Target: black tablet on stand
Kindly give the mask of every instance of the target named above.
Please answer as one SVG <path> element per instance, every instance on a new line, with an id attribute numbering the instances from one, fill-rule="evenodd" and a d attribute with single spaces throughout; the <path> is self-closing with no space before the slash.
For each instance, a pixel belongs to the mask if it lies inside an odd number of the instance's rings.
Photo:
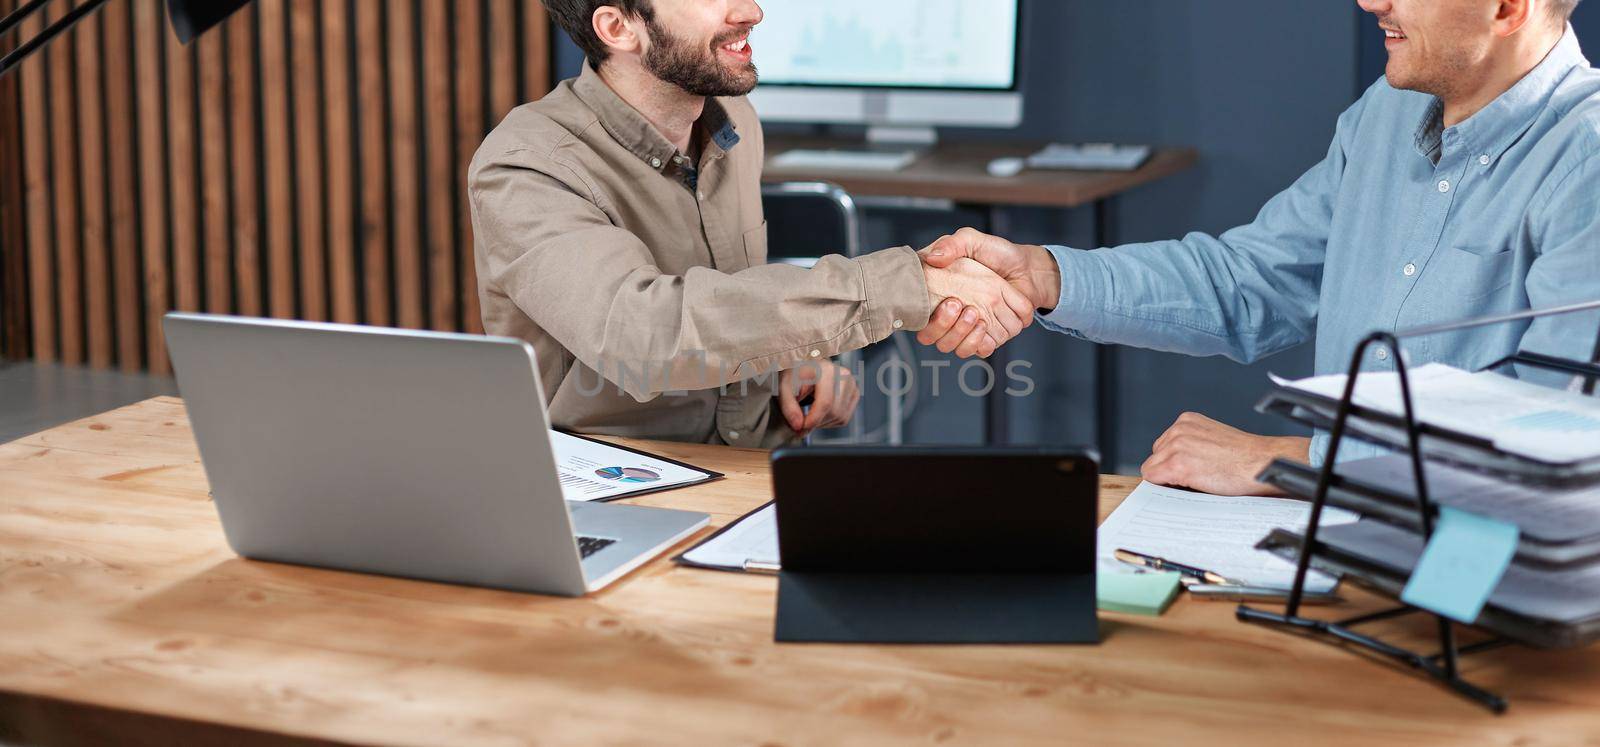
<path id="1" fill-rule="evenodd" d="M 775 638 L 782 642 L 939 643 L 1097 643 L 1095 544 L 1098 513 L 1098 467 L 1091 451 L 1038 448 L 847 448 L 780 449 L 773 457 L 781 568 Z"/>

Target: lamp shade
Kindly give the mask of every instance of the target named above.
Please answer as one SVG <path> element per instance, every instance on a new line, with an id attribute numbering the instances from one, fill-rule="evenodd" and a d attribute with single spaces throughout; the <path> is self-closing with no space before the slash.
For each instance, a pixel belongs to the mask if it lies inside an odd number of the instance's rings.
<path id="1" fill-rule="evenodd" d="M 168 0 L 167 5 L 172 25 L 179 40 L 185 45 L 189 44 L 202 33 L 221 22 L 234 12 L 249 4 L 249 0 Z"/>

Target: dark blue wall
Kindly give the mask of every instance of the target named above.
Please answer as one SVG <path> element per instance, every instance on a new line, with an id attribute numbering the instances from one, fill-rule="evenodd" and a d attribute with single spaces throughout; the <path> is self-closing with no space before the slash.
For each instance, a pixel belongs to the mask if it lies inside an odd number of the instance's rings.
<path id="1" fill-rule="evenodd" d="M 1025 90 L 1028 108 L 1024 124 L 1014 132 L 948 132 L 948 138 L 993 137 L 1071 142 L 1113 141 L 1196 146 L 1203 160 L 1197 170 L 1125 195 L 1114 229 L 1121 242 L 1174 238 L 1192 230 L 1218 232 L 1251 219 L 1263 203 L 1325 155 L 1337 116 L 1382 72 L 1382 42 L 1370 18 L 1348 1 L 1237 0 L 1225 4 L 1184 0 L 1033 0 L 1026 33 Z M 1311 354 L 1306 346 L 1248 368 L 1220 359 L 1193 359 L 1139 350 L 1120 350 L 1123 471 L 1138 466 L 1155 438 L 1184 410 L 1191 409 L 1258 432 L 1289 433 L 1284 424 L 1252 412 L 1269 371 L 1290 375 L 1309 373 Z M 1034 328 L 1013 345 L 1014 354 L 1033 362 L 1038 391 L 1013 405 L 1013 439 L 1023 442 L 1092 442 L 1092 347 Z M 987 216 L 951 211 L 871 210 L 866 219 L 866 246 L 921 245 L 962 225 L 981 223 Z M 979 404 L 958 394 L 952 377 L 944 380 L 939 400 L 924 403 L 912 421 L 908 435 L 918 442 L 975 443 L 982 439 Z M 1005 233 L 1019 241 L 1089 246 L 1091 239 L 1089 213 L 1015 209 L 1004 215 Z M 575 74 L 582 57 L 565 42 L 557 47 L 557 72 L 563 77 Z M 1600 33 L 1600 12 L 1585 8 L 1575 21 L 1582 34 L 1591 27 Z"/>

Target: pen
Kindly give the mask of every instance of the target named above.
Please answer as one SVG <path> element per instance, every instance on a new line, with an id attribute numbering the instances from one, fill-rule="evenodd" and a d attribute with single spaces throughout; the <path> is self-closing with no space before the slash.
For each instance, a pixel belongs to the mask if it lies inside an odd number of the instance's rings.
<path id="1" fill-rule="evenodd" d="M 1174 571 L 1183 575 L 1201 579 L 1209 584 L 1239 586 L 1243 585 L 1213 572 L 1124 549 L 1118 549 L 1113 553 L 1117 560 L 1133 565 L 1155 570 Z"/>
<path id="2" fill-rule="evenodd" d="M 743 562 L 743 568 L 746 572 L 768 574 L 777 574 L 781 569 L 780 565 L 776 562 L 772 562 L 749 559 Z"/>

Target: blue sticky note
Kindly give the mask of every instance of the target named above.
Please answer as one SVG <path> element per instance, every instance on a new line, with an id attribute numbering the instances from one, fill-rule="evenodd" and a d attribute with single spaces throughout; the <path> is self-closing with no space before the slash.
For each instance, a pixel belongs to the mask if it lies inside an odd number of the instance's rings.
<path id="1" fill-rule="evenodd" d="M 1520 534 L 1517 526 L 1448 507 L 1442 507 L 1433 534 L 1401 595 L 1402 601 L 1468 624 L 1474 622 L 1514 557 Z"/>

